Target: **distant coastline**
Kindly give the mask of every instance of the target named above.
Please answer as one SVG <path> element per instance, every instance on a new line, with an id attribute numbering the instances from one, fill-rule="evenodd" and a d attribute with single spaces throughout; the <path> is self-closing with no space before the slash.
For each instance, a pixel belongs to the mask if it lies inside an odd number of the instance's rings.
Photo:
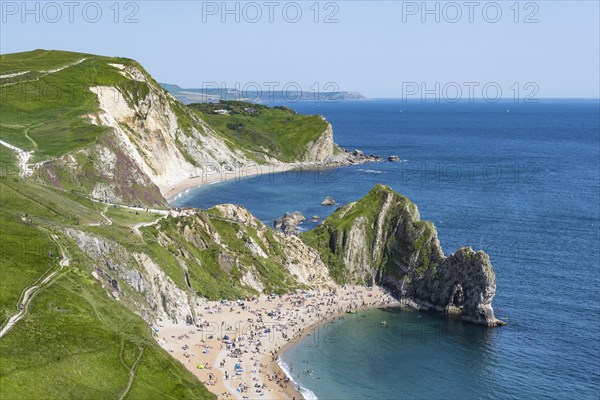
<path id="1" fill-rule="evenodd" d="M 359 92 L 351 91 L 317 91 L 310 89 L 302 89 L 296 84 L 290 83 L 288 90 L 275 90 L 281 86 L 272 87 L 270 85 L 263 88 L 259 85 L 254 83 L 248 84 L 249 88 L 241 87 L 217 87 L 211 83 L 210 87 L 200 88 L 182 88 L 175 84 L 163 83 L 159 83 L 161 86 L 184 104 L 214 102 L 218 102 L 222 100 L 230 100 L 252 102 L 262 104 L 279 103 L 283 102 L 288 103 L 313 101 L 324 102 L 361 101 L 369 99 Z"/>

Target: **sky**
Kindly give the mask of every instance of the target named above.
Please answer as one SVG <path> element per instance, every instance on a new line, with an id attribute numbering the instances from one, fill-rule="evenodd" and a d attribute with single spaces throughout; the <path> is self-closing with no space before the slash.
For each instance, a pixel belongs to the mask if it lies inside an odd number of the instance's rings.
<path id="1" fill-rule="evenodd" d="M 540 98 L 600 98 L 600 1 L 459 1 L 455 2 L 355 1 L 124 1 L 60 1 L 52 2 L 2 1 L 0 5 L 0 52 L 4 54 L 39 49 L 59 49 L 137 59 L 159 82 L 175 83 L 183 87 L 211 87 L 215 85 L 250 89 L 257 86 L 263 90 L 296 88 L 323 91 L 339 90 L 358 91 L 371 98 L 422 96 L 471 97 Z"/>

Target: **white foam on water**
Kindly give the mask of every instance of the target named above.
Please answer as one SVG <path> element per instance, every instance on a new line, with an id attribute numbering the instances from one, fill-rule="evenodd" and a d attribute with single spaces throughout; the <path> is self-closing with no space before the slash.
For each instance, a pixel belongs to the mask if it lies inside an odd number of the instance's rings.
<path id="1" fill-rule="evenodd" d="M 379 174 L 384 173 L 384 171 L 369 169 L 359 169 L 360 172 L 368 173 Z"/>
<path id="2" fill-rule="evenodd" d="M 305 400 L 319 400 L 315 393 L 308 389 L 301 386 L 295 382 L 287 364 L 280 358 L 278 358 L 278 363 L 280 367 L 297 389 L 298 387 L 300 392 L 303 396 Z"/>

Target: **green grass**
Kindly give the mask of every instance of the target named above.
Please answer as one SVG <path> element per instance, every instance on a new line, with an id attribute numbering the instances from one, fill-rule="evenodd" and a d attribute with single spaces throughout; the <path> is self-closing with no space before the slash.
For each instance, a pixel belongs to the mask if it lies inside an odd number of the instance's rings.
<path id="1" fill-rule="evenodd" d="M 0 55 L 0 75 L 10 74 L 23 71 L 34 71 L 55 69 L 64 65 L 72 63 L 82 58 L 92 56 L 87 54 L 64 51 L 48 50 L 39 49 L 28 52 Z"/>
<path id="2" fill-rule="evenodd" d="M 133 60 L 64 52 L 37 50 L 32 52 L 0 55 L 0 75 L 23 71 L 31 72 L 0 81 L 16 84 L 0 87 L 0 139 L 34 153 L 33 162 L 51 160 L 32 177 L 21 179 L 14 153 L 0 145 L 0 317 L 2 321 L 14 313 L 22 290 L 32 285 L 47 272 L 58 268 L 59 252 L 51 234 L 55 234 L 71 256 L 72 264 L 59 274 L 54 282 L 41 288 L 29 305 L 27 314 L 0 342 L 0 399 L 56 398 L 118 398 L 127 384 L 130 370 L 138 355 L 142 354 L 128 398 L 213 398 L 196 379 L 157 345 L 147 324 L 131 311 L 147 299 L 117 276 L 123 295 L 118 302 L 90 275 L 94 267 L 104 268 L 101 262 L 113 262 L 125 268 L 144 268 L 136 262 L 133 253 L 145 253 L 183 290 L 213 299 L 238 299 L 255 295 L 256 291 L 239 283 L 241 275 L 252 269 L 271 292 L 286 292 L 300 287 L 284 267 L 285 253 L 271 231 L 264 233 L 266 240 L 253 228 L 221 220 L 217 212 L 190 217 L 161 219 L 158 224 L 141 228 L 141 236 L 131 232 L 134 224 L 154 222 L 160 215 L 104 205 L 85 198 L 97 182 L 111 183 L 94 174 L 99 160 L 92 150 L 97 143 L 117 151 L 106 128 L 94 125 L 84 115 L 99 112 L 97 96 L 88 90 L 93 86 L 113 86 L 122 90 L 128 102 L 135 103 L 147 95 L 154 82 L 148 75 L 149 83 L 131 82 L 108 63 L 118 63 L 142 68 Z M 222 117 L 198 106 L 193 110 L 169 99 L 183 134 L 190 135 L 193 129 L 203 130 L 193 118 L 194 112 L 211 120 L 233 148 L 248 147 L 247 154 L 264 153 L 285 161 L 293 161 L 301 156 L 307 143 L 318 137 L 326 129 L 326 123 L 318 116 L 301 116 L 286 108 L 269 108 L 253 105 L 259 112 L 247 112 L 245 103 L 228 103 L 233 115 Z M 119 248 L 101 260 L 89 259 L 65 233 L 72 228 Z M 154 188 L 145 184 L 114 187 L 123 199 L 148 199 L 148 203 L 164 205 L 164 201 Z M 65 154 L 79 166 L 93 166 L 91 171 L 72 170 L 62 171 Z M 268 254 L 267 258 L 256 256 L 247 246 L 253 240 Z M 84 62 L 50 74 L 42 72 L 69 64 L 86 57 Z M 114 223 L 93 226 L 104 219 L 103 210 Z M 217 233 L 224 243 L 215 240 Z M 126 163 L 125 156 L 116 161 Z M 58 179 L 68 173 L 68 179 Z"/>
<path id="3" fill-rule="evenodd" d="M 50 237 L 51 232 L 57 233 L 72 259 L 71 266 L 66 268 L 51 285 L 44 286 L 32 299 L 26 315 L 0 341 L 0 399 L 118 398 L 126 387 L 129 377 L 129 369 L 139 354 L 140 348 L 144 349 L 128 398 L 197 398 L 202 399 L 215 398 L 186 369 L 158 346 L 147 324 L 123 305 L 113 300 L 91 275 L 91 267 L 95 261 L 87 258 L 60 232 L 67 227 L 93 231 L 86 223 L 101 220 L 100 212 L 105 206 L 85 199 L 76 194 L 55 189 L 17 178 L 15 169 L 7 167 L 0 178 L 0 242 L 1 246 L 0 281 L 0 309 L 2 322 L 16 311 L 16 304 L 22 290 L 33 284 L 48 271 L 58 268 L 59 252 L 56 244 Z M 154 217 L 153 213 L 130 214 L 124 209 L 111 209 L 115 223 L 109 227 L 96 227 L 98 234 L 110 236 L 122 243 L 127 242 L 128 224 L 147 221 Z M 145 242 L 137 235 L 133 235 L 131 248 L 139 248 Z M 12 161 L 12 154 L 1 149 L 2 162 Z M 55 254 L 49 258 L 49 249 Z M 27 221 L 21 219 L 27 213 Z"/>
<path id="4" fill-rule="evenodd" d="M 327 123 L 319 116 L 313 116 L 301 115 L 286 107 L 276 107 L 272 108 L 251 103 L 232 101 L 223 101 L 218 104 L 205 103 L 188 105 L 204 120 L 215 129 L 224 137 L 230 140 L 231 147 L 244 149 L 278 159 L 285 162 L 291 162 L 299 159 L 305 154 L 307 144 L 318 138 L 327 129 Z M 230 114 L 226 115 L 215 114 L 214 111 L 219 109 L 229 110 Z"/>
<path id="5" fill-rule="evenodd" d="M 86 271 L 73 267 L 52 285 L 38 294 L 27 315 L 0 342 L 0 399 L 27 399 L 118 398 L 123 392 L 129 379 L 129 370 L 141 348 L 145 351 L 137 367 L 133 386 L 127 398 L 149 399 L 161 394 L 160 398 L 197 398 L 202 399 L 215 398 L 183 366 L 162 350 L 151 336 L 150 329 L 144 322 L 122 306 L 112 300 L 99 288 Z"/>
<path id="6" fill-rule="evenodd" d="M 113 224 L 116 224 L 124 226 L 129 226 L 140 223 L 147 223 L 155 221 L 162 216 L 161 215 L 153 212 L 149 212 L 136 210 L 132 210 L 124 207 L 120 207 L 110 206 L 105 214 L 108 217 L 113 220 Z"/>
<path id="7" fill-rule="evenodd" d="M 58 255 L 57 248 L 53 241 L 48 237 L 47 233 L 32 225 L 24 222 L 17 216 L 0 211 L 0 323 L 4 322 L 9 316 L 15 313 L 21 291 L 36 281 L 48 271 L 57 266 L 58 257 L 50 258 L 48 254 L 51 250 Z"/>
<path id="8" fill-rule="evenodd" d="M 131 90 L 131 97 L 141 96 L 149 90 L 143 87 L 144 83 L 132 82 L 120 74 L 118 70 L 108 63 L 118 63 L 128 65 L 137 65 L 134 60 L 96 56 L 87 54 L 51 51 L 34 51 L 25 53 L 5 54 L 0 56 L 0 74 L 6 74 L 18 71 L 34 71 L 16 78 L 16 84 L 1 87 L 0 99 L 2 106 L 0 110 L 0 138 L 10 143 L 28 150 L 35 150 L 34 161 L 39 161 L 63 155 L 94 144 L 103 133 L 107 132 L 107 128 L 91 124 L 84 115 L 99 112 L 97 96 L 88 89 L 94 86 L 124 86 Z M 87 60 L 57 72 L 44 75 L 35 71 L 52 69 L 70 64 L 84 58 Z"/>

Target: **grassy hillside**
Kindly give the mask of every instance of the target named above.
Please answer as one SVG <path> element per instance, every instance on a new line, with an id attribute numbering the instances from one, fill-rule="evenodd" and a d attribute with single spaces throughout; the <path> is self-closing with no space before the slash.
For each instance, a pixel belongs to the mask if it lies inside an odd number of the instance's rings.
<path id="1" fill-rule="evenodd" d="M 256 295 L 255 290 L 240 283 L 240 275 L 249 269 L 261 279 L 269 292 L 285 292 L 301 287 L 283 267 L 286 256 L 271 231 L 256 220 L 256 227 L 239 224 L 225 218 L 217 208 L 194 216 L 162 218 L 158 213 L 112 206 L 92 201 L 80 194 L 19 177 L 14 153 L 0 146 L 0 233 L 2 262 L 0 266 L 0 317 L 3 325 L 9 316 L 17 312 L 21 293 L 52 272 L 59 271 L 55 277 L 36 292 L 24 317 L 0 341 L 0 399 L 77 398 L 116 398 L 125 393 L 134 364 L 133 382 L 125 398 L 147 399 L 152 398 L 212 398 L 200 382 L 158 346 L 147 323 L 130 311 L 144 302 L 145 294 L 132 289 L 115 268 L 133 268 L 146 273 L 131 255 L 135 253 L 146 253 L 182 291 L 214 299 L 226 298 L 235 299 Z M 85 254 L 67 234 L 67 230 L 76 230 L 124 251 L 102 257 Z M 102 267 L 118 286 L 121 298 L 118 302 L 110 296 L 111 285 L 103 278 L 102 283 L 91 275 Z M 60 270 L 60 246 L 65 248 L 71 259 L 71 265 Z M 270 256 L 260 258 L 249 248 L 248 243 L 254 243 Z M 158 225 L 141 226 L 159 220 Z M 133 231 L 139 226 L 139 234 Z"/>
<path id="2" fill-rule="evenodd" d="M 189 105 L 202 119 L 206 121 L 223 136 L 231 140 L 237 148 L 242 148 L 286 162 L 292 162 L 299 159 L 303 155 L 308 143 L 318 138 L 327 129 L 327 122 L 319 116 L 300 115 L 288 107 L 269 107 L 246 102 L 232 101 L 222 101 L 218 103 L 198 103 Z M 229 114 L 220 114 L 218 110 L 225 110 Z"/>
<path id="3" fill-rule="evenodd" d="M 161 349 L 154 339 L 148 321 L 191 318 L 188 300 L 196 296 L 235 299 L 256 295 L 256 281 L 267 292 L 286 292 L 303 287 L 284 266 L 288 261 L 296 264 L 298 255 L 262 223 L 252 219 L 246 224 L 226 217 L 216 208 L 192 215 L 164 218 L 164 210 L 145 211 L 102 203 L 89 199 L 99 182 L 130 204 L 165 205 L 164 198 L 108 128 L 91 122 L 100 111 L 98 99 L 89 87 L 110 85 L 122 92 L 128 104 L 138 104 L 137 112 L 159 97 L 176 127 L 171 138 L 185 155 L 185 149 L 199 149 L 189 144 L 212 134 L 197 117 L 205 118 L 232 148 L 240 149 L 255 159 L 259 153 L 291 162 L 302 154 L 306 145 L 326 129 L 326 123 L 318 116 L 300 116 L 291 110 L 236 103 L 226 104 L 230 115 L 215 115 L 208 105 L 197 105 L 190 109 L 162 92 L 147 95 L 158 84 L 133 60 L 66 52 L 38 50 L 32 52 L 0 55 L 0 139 L 34 154 L 29 163 L 44 162 L 32 177 L 22 177 L 16 153 L 0 145 L 0 321 L 2 325 L 20 310 L 24 291 L 37 285 L 20 321 L 0 340 L 0 399 L 77 398 L 188 398 L 201 399 L 214 397 L 187 370 Z M 119 123 L 128 134 L 152 137 L 158 133 L 144 127 L 142 116 L 137 115 Z M 122 68 L 133 67 L 141 80 L 131 79 Z M 61 265 L 63 251 L 71 258 L 68 266 Z M 246 212 L 235 208 L 234 214 Z M 75 169 L 59 170 L 73 165 Z"/>
<path id="4" fill-rule="evenodd" d="M 77 247 L 63 233 L 63 228 L 87 226 L 103 219 L 104 206 L 76 195 L 63 192 L 51 187 L 45 187 L 17 178 L 8 166 L 0 177 L 0 233 L 2 262 L 0 266 L 0 319 L 4 322 L 8 316 L 16 312 L 21 292 L 51 271 L 57 271 L 60 258 L 59 245 L 66 249 L 73 262 L 35 294 L 24 317 L 0 341 L 0 399 L 117 398 L 126 393 L 125 398 L 197 398 L 206 399 L 214 397 L 181 365 L 160 348 L 154 339 L 148 325 L 123 305 L 110 298 L 105 291 L 91 276 L 90 267 L 94 262 L 78 251 Z M 152 220 L 155 216 L 151 213 L 131 214 L 121 209 L 113 209 L 107 214 L 114 219 L 113 232 L 128 232 L 130 224 Z M 11 153 L 0 147 L 0 156 L 3 163 L 14 161 Z M 134 363 L 132 387 L 126 392 Z M 51 237 L 56 234 L 59 243 Z"/>
<path id="5" fill-rule="evenodd" d="M 0 55 L 0 75 L 6 75 L 18 71 L 27 73 L 14 77 L 0 79 L 2 107 L 0 109 L 0 138 L 27 151 L 35 151 L 34 162 L 60 156 L 94 143 L 107 128 L 91 124 L 89 120 L 81 116 L 98 111 L 97 96 L 89 91 L 89 87 L 97 85 L 112 85 L 127 84 L 128 80 L 114 68 L 108 65 L 109 62 L 131 64 L 132 60 L 102 57 L 77 53 L 36 50 L 32 52 Z M 59 68 L 65 68 L 55 72 L 48 72 Z"/>
<path id="6" fill-rule="evenodd" d="M 0 399 L 21 399 L 118 398 L 127 392 L 125 398 L 136 399 L 164 398 L 169 399 L 197 398 L 202 399 L 215 398 L 184 367 L 162 350 L 151 336 L 150 328 L 128 310 L 111 300 L 80 267 L 72 267 L 37 296 L 24 320 L 20 321 L 0 342 Z M 134 374 L 131 389 L 126 392 L 131 370 Z"/>

